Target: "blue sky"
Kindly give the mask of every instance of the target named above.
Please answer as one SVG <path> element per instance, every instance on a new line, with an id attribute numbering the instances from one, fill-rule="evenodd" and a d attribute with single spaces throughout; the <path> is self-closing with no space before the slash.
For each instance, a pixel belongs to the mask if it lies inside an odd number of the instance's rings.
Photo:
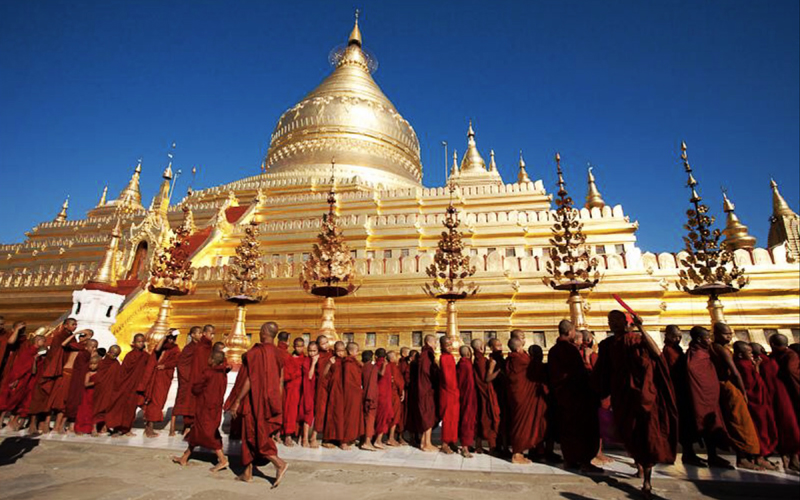
<path id="1" fill-rule="evenodd" d="M 170 143 L 177 142 L 175 164 L 185 172 L 198 165 L 197 189 L 256 174 L 278 116 L 329 74 L 329 49 L 346 41 L 355 7 L 361 8 L 364 43 L 381 62 L 374 78 L 419 134 L 427 187 L 443 184 L 441 140 L 463 151 L 468 118 L 474 121 L 479 146 L 486 157 L 492 147 L 505 180 L 515 180 L 518 150 L 523 149 L 531 178 L 543 180 L 551 192 L 555 181 L 553 153 L 560 150 L 572 195 L 580 201 L 586 195 L 585 167 L 591 161 L 607 203 L 623 205 L 625 212 L 640 223 L 639 244 L 645 251 L 678 251 L 688 196 L 679 157 L 679 141 L 686 140 L 703 196 L 722 221 L 720 186 L 726 187 L 741 219 L 764 246 L 771 212 L 770 176 L 775 177 L 791 206 L 798 211 L 800 148 L 800 46 L 798 1 L 642 1 L 430 2 L 390 1 L 337 2 L 175 1 L 19 1 L 0 2 L 0 210 L 4 214 L 0 242 L 21 241 L 29 228 L 54 217 L 67 194 L 71 195 L 70 216 L 76 218 L 95 205 L 105 184 L 114 197 L 126 183 L 138 157 L 144 157 L 142 187 L 146 204 L 156 191 Z M 182 193 L 190 176 L 186 174 L 178 184 Z"/>

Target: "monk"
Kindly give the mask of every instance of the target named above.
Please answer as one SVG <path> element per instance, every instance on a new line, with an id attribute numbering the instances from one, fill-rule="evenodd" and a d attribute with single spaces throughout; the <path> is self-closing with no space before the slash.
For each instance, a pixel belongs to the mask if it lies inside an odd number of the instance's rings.
<path id="1" fill-rule="evenodd" d="M 387 441 L 387 446 L 399 446 L 403 443 L 401 427 L 403 419 L 403 413 L 405 402 L 405 388 L 406 384 L 405 377 L 399 363 L 399 354 L 395 351 L 388 351 L 387 358 L 391 372 L 391 403 L 393 415 L 389 432 L 389 437 Z"/>
<path id="2" fill-rule="evenodd" d="M 778 378 L 784 384 L 791 399 L 796 415 L 800 415 L 800 356 L 788 346 L 788 340 L 786 336 L 782 334 L 775 334 L 769 337 L 769 342 L 772 349 L 771 358 L 778 364 Z"/>
<path id="3" fill-rule="evenodd" d="M 600 441 L 598 415 L 599 402 L 589 384 L 590 372 L 580 351 L 573 343 L 573 338 L 578 335 L 573 324 L 568 320 L 562 320 L 558 326 L 559 336 L 555 344 L 548 353 L 548 364 L 549 385 L 556 407 L 554 417 L 565 431 L 561 434 L 560 441 L 566 468 L 576 468 L 588 473 L 597 473 L 603 471 L 591 463 L 598 453 Z"/>
<path id="4" fill-rule="evenodd" d="M 151 356 L 150 362 L 155 365 L 149 384 L 146 389 L 145 394 L 144 419 L 146 423 L 144 433 L 145 437 L 153 438 L 159 435 L 154 429 L 155 423 L 161 423 L 164 417 L 163 410 L 180 356 L 181 351 L 176 342 L 178 331 L 172 330 L 159 341 Z"/>
<path id="5" fill-rule="evenodd" d="M 771 358 L 766 355 L 762 346 L 752 342 L 751 346 L 754 355 L 759 361 L 759 371 L 765 383 L 773 411 L 778 432 L 777 452 L 781 455 L 785 469 L 800 472 L 800 425 L 790 397 L 785 385 L 778 379 L 779 365 Z M 772 352 L 777 352 L 774 347 Z"/>
<path id="6" fill-rule="evenodd" d="M 544 440 L 546 428 L 546 421 L 545 417 L 546 405 L 545 401 L 546 389 L 544 384 L 531 378 L 531 358 L 524 348 L 522 339 L 512 338 L 508 342 L 509 354 L 505 362 L 505 375 L 508 382 L 507 391 L 508 398 L 509 436 L 511 441 L 512 463 L 521 464 L 531 464 L 530 460 L 524 457 L 525 450 L 534 450 Z"/>
<path id="7" fill-rule="evenodd" d="M 86 339 L 85 337 L 79 341 L 73 339 L 66 347 L 70 352 L 67 363 L 64 368 L 69 364 L 69 357 L 72 357 L 72 368 L 73 372 L 67 397 L 65 401 L 65 421 L 69 422 L 70 430 L 74 430 L 74 425 L 86 388 L 86 378 L 89 371 L 89 366 L 91 358 L 95 355 L 98 344 L 96 340 L 92 339 Z"/>
<path id="8" fill-rule="evenodd" d="M 311 340 L 307 348 L 307 355 L 304 359 L 301 372 L 302 380 L 302 384 L 299 419 L 303 424 L 302 447 L 311 447 L 311 443 L 309 438 L 314 428 L 316 388 L 316 367 L 319 361 L 319 350 L 317 342 Z"/>
<path id="9" fill-rule="evenodd" d="M 485 347 L 481 339 L 473 339 L 471 345 L 473 353 L 473 370 L 475 381 L 477 415 L 476 416 L 476 440 L 475 449 L 477 453 L 483 453 L 482 442 L 486 441 L 490 450 L 495 449 L 500 417 L 500 410 L 496 394 L 494 390 L 493 383 L 499 372 L 488 373 L 489 362 L 485 355 Z"/>
<path id="10" fill-rule="evenodd" d="M 432 429 L 437 424 L 436 397 L 434 392 L 439 386 L 439 371 L 435 361 L 434 349 L 436 337 L 430 334 L 425 336 L 423 346 L 419 356 L 416 393 L 417 399 L 417 406 L 415 410 L 419 430 L 422 434 L 420 449 L 426 452 L 433 452 L 439 449 L 432 444 Z"/>
<path id="11" fill-rule="evenodd" d="M 440 349 L 439 398 L 439 405 L 441 417 L 442 435 L 441 453 L 452 454 L 457 446 L 458 440 L 459 418 L 459 390 L 455 359 L 452 353 L 452 342 L 449 337 L 443 335 L 440 339 Z"/>
<path id="12" fill-rule="evenodd" d="M 94 420 L 93 403 L 95 387 L 95 379 L 101 358 L 96 352 L 89 360 L 88 369 L 83 378 L 84 389 L 76 416 L 74 427 L 74 432 L 79 435 L 84 434 L 98 435 Z"/>
<path id="13" fill-rule="evenodd" d="M 460 346 L 459 351 L 460 359 L 456 367 L 458 384 L 459 402 L 459 425 L 458 434 L 461 445 L 461 454 L 466 458 L 472 458 L 470 447 L 474 446 L 478 410 L 477 393 L 475 386 L 475 377 L 473 368 L 472 353 L 472 349 L 467 346 Z"/>
<path id="14" fill-rule="evenodd" d="M 373 446 L 378 449 L 385 449 L 383 442 L 383 437 L 388 434 L 395 417 L 392 398 L 393 394 L 392 380 L 393 376 L 393 369 L 390 363 L 387 359 L 387 351 L 383 348 L 378 348 L 375 353 L 375 369 L 377 373 L 377 406 L 375 418 L 375 432 L 376 436 Z"/>
<path id="15" fill-rule="evenodd" d="M 0 428 L 3 427 L 8 411 L 1 410 L 5 404 L 3 395 L 6 391 L 8 384 L 7 380 L 14 365 L 17 354 L 22 348 L 27 347 L 26 328 L 25 322 L 19 321 L 14 324 L 9 332 L 4 327 L 4 319 L 0 315 Z"/>
<path id="16" fill-rule="evenodd" d="M 401 414 L 396 421 L 396 432 L 397 440 L 400 445 L 407 445 L 404 434 L 408 428 L 409 402 L 409 389 L 411 374 L 410 364 L 411 362 L 411 350 L 406 346 L 400 348 L 398 363 L 398 367 L 402 377 L 404 398 L 403 396 L 401 403 Z"/>
<path id="17" fill-rule="evenodd" d="M 731 343 L 733 332 L 725 323 L 718 322 L 713 325 L 713 335 L 714 341 L 710 349 L 711 359 L 714 365 L 720 384 L 720 404 L 730 442 L 737 454 L 737 467 L 752 470 L 763 470 L 763 467 L 755 463 L 754 457 L 760 456 L 760 446 L 757 433 L 747 406 L 746 388 L 740 373 L 727 346 Z"/>
<path id="18" fill-rule="evenodd" d="M 665 330 L 664 337 L 664 346 L 662 352 L 663 361 L 666 365 L 673 384 L 679 415 L 679 440 L 682 450 L 682 464 L 700 467 L 708 467 L 707 462 L 698 456 L 694 450 L 694 443 L 699 442 L 700 438 L 697 431 L 697 427 L 687 377 L 687 357 L 681 345 L 683 333 L 677 325 L 668 325 Z"/>
<path id="19" fill-rule="evenodd" d="M 9 343 L 9 339 L 11 332 L 6 329 L 5 324 L 5 318 L 2 316 L 0 316 L 0 374 L 3 373 L 6 356 L 6 352 Z"/>
<path id="20" fill-rule="evenodd" d="M 207 365 L 207 361 L 213 350 L 213 341 L 215 334 L 215 327 L 209 323 L 203 326 L 195 351 L 192 356 L 192 361 L 190 387 L 194 387 L 194 384 L 199 383 L 202 379 L 204 371 Z M 191 397 L 189 401 L 189 426 L 187 427 L 187 419 L 184 417 L 184 427 L 183 429 L 184 435 L 188 432 L 194 419 L 195 401 L 196 398 L 190 389 Z"/>
<path id="21" fill-rule="evenodd" d="M 319 351 L 319 358 L 316 364 L 315 383 L 314 424 L 309 443 L 310 448 L 319 448 L 318 435 L 324 435 L 324 430 L 326 423 L 326 414 L 329 391 L 329 380 L 323 376 L 323 372 L 327 370 L 328 362 L 332 357 L 334 353 L 329 349 L 329 341 L 325 335 L 319 335 L 316 340 Z"/>
<path id="22" fill-rule="evenodd" d="M 347 356 L 342 360 L 341 373 L 343 382 L 342 415 L 343 422 L 339 430 L 340 449 L 348 450 L 356 440 L 364 434 L 364 426 L 363 410 L 364 406 L 362 386 L 363 375 L 362 366 L 358 358 L 359 345 L 351 341 L 347 346 Z"/>
<path id="23" fill-rule="evenodd" d="M 506 359 L 504 357 L 502 342 L 496 338 L 492 338 L 488 342 L 490 361 L 489 360 L 488 374 L 494 374 L 492 381 L 500 410 L 500 420 L 498 428 L 498 434 L 496 442 L 496 448 L 489 451 L 497 456 L 504 456 L 507 452 L 509 441 L 509 429 L 510 417 L 508 399 L 508 382 L 505 370 Z"/>
<path id="24" fill-rule="evenodd" d="M 121 367 L 118 358 L 121 352 L 121 348 L 117 345 L 113 345 L 108 348 L 107 354 L 100 361 L 95 379 L 95 388 L 93 396 L 93 414 L 94 424 L 99 427 L 103 434 L 108 430 L 105 424 L 106 415 L 115 396 L 114 391 Z"/>
<path id="25" fill-rule="evenodd" d="M 374 358 L 374 352 L 370 350 L 366 350 L 361 354 L 362 374 L 362 387 L 363 409 L 364 435 L 362 440 L 361 449 L 369 451 L 375 451 L 378 449 L 373 446 L 373 439 L 375 432 L 375 424 L 377 415 L 378 397 L 378 372 Z"/>
<path id="26" fill-rule="evenodd" d="M 3 420 L 6 413 L 10 413 L 11 417 L 7 426 L 13 431 L 19 430 L 21 424 L 20 420 L 28 417 L 29 413 L 28 409 L 36 382 L 41 371 L 46 351 L 46 340 L 44 336 L 36 335 L 29 341 L 22 344 L 15 357 L 14 362 L 3 381 L 0 390 L 0 411 L 3 415 Z"/>
<path id="27" fill-rule="evenodd" d="M 179 356 L 177 365 L 178 379 L 178 388 L 170 422 L 169 436 L 175 436 L 175 431 L 176 417 L 181 415 L 183 424 L 183 434 L 186 434 L 190 428 L 193 416 L 194 402 L 194 397 L 191 392 L 192 386 L 192 372 L 195 354 L 201 338 L 203 336 L 201 327 L 197 326 L 193 326 L 188 331 L 186 343 Z"/>
<path id="28" fill-rule="evenodd" d="M 82 370 L 84 374 L 79 374 L 78 378 L 84 375 L 89 359 L 84 357 L 87 343 L 93 336 L 92 330 L 85 329 L 75 333 L 74 336 L 68 337 L 63 341 L 60 347 L 64 353 L 62 369 L 62 376 L 55 381 L 48 403 L 52 411 L 57 412 L 54 432 L 65 435 L 68 417 L 67 409 L 76 361 L 78 362 L 78 368 Z M 79 401 L 71 406 L 73 422 Z M 98 346 L 95 341 L 94 350 Z M 82 391 L 79 385 L 79 393 Z"/>
<path id="29" fill-rule="evenodd" d="M 334 355 L 329 358 L 321 377 L 326 381 L 325 392 L 327 396 L 323 440 L 324 438 L 323 448 L 336 448 L 336 444 L 341 438 L 344 421 L 344 407 L 342 402 L 344 397 L 344 387 L 342 370 L 343 362 L 347 355 L 346 345 L 340 341 L 336 341 L 333 347 Z"/>
<path id="30" fill-rule="evenodd" d="M 303 362 L 306 358 L 305 353 L 305 343 L 302 337 L 294 338 L 293 345 L 293 352 L 284 358 L 283 429 L 284 445 L 291 448 L 295 443 L 293 439 L 298 433 L 298 424 L 303 382 L 302 375 Z"/>
<path id="31" fill-rule="evenodd" d="M 189 445 L 181 457 L 173 457 L 172 461 L 182 466 L 186 466 L 195 447 L 199 446 L 214 451 L 217 458 L 217 464 L 209 470 L 214 473 L 227 468 L 229 462 L 223 452 L 223 445 L 219 428 L 222 416 L 222 409 L 227 383 L 225 356 L 222 351 L 215 351 L 209 356 L 207 368 L 203 370 L 203 375 L 199 382 L 193 386 L 192 390 L 196 398 L 195 419 L 189 432 L 184 439 Z"/>
<path id="32" fill-rule="evenodd" d="M 419 364 L 420 354 L 418 350 L 412 348 L 409 352 L 408 382 L 406 388 L 406 414 L 404 420 L 405 429 L 409 431 L 410 437 L 410 443 L 416 446 L 421 446 L 421 436 L 424 429 L 421 428 L 419 409 Z"/>
<path id="33" fill-rule="evenodd" d="M 611 396 L 611 404 L 614 410 L 614 418 L 621 435 L 625 448 L 636 464 L 643 481 L 642 492 L 647 499 L 652 496 L 651 476 L 653 466 L 658 463 L 673 463 L 676 457 L 678 416 L 676 403 L 668 370 L 663 362 L 659 348 L 644 329 L 640 317 L 632 315 L 632 322 L 637 332 L 633 331 L 625 313 L 615 310 L 608 314 L 608 324 L 613 335 L 600 342 L 597 364 L 592 374 L 600 397 Z"/>
<path id="34" fill-rule="evenodd" d="M 113 397 L 105 417 L 105 425 L 112 433 L 112 437 L 118 437 L 123 435 L 130 436 L 134 435 L 131 431 L 140 397 L 143 394 L 148 381 L 145 376 L 148 363 L 149 355 L 145 350 L 145 334 L 139 333 L 134 336 L 131 346 L 132 350 L 126 354 L 115 383 Z"/>
<path id="35" fill-rule="evenodd" d="M 230 409 L 231 417 L 236 418 L 241 411 L 242 418 L 242 463 L 246 469 L 237 479 L 251 483 L 253 475 L 253 462 L 263 457 L 276 467 L 276 476 L 271 488 L 277 488 L 282 480 L 288 467 L 287 463 L 279 457 L 276 445 L 271 436 L 282 427 L 282 400 L 281 396 L 283 371 L 282 357 L 274 344 L 278 329 L 278 325 L 272 321 L 262 324 L 259 334 L 260 343 L 251 348 L 243 359 L 241 370 L 245 370 L 245 376 L 242 387 Z"/>
<path id="36" fill-rule="evenodd" d="M 778 470 L 778 466 L 765 458 L 775 451 L 778 438 L 774 415 L 766 386 L 758 370 L 758 363 L 754 357 L 749 342 L 738 341 L 733 343 L 734 353 L 734 362 L 742 378 L 745 388 L 748 409 L 757 433 L 760 451 L 760 456 L 752 457 L 757 465 L 767 470 Z"/>
<path id="37" fill-rule="evenodd" d="M 77 321 L 73 318 L 67 318 L 60 326 L 53 331 L 49 339 L 49 349 L 44 359 L 41 375 L 35 387 L 30 405 L 29 411 L 31 416 L 29 428 L 29 434 L 36 435 L 50 431 L 51 414 L 53 409 L 51 397 L 56 383 L 63 375 L 63 368 L 65 360 L 65 353 L 62 344 L 71 337 L 77 328 Z M 37 426 L 41 418 L 41 423 Z"/>

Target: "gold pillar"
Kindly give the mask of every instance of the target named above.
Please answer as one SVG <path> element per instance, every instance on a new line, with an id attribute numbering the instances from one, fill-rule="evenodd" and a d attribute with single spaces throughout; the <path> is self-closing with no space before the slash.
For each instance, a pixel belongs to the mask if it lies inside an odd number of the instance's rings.
<path id="1" fill-rule="evenodd" d="M 163 296 L 164 299 L 159 309 L 157 319 L 146 335 L 146 343 L 148 350 L 152 350 L 166 335 L 169 331 L 169 320 L 170 312 L 172 308 L 171 304 L 171 300 L 169 296 Z"/>
<path id="2" fill-rule="evenodd" d="M 582 297 L 578 291 L 572 290 L 567 301 L 569 306 L 571 322 L 577 330 L 586 329 L 587 325 L 584 317 Z"/>
<path id="3" fill-rule="evenodd" d="M 715 323 L 725 322 L 724 312 L 723 311 L 724 307 L 718 296 L 714 295 L 710 295 L 707 304 L 707 309 L 710 315 L 712 323 L 712 327 Z"/>
<path id="4" fill-rule="evenodd" d="M 319 332 L 320 335 L 325 335 L 329 340 L 338 341 L 339 339 L 337 335 L 334 322 L 335 318 L 335 303 L 333 297 L 326 297 L 323 302 L 322 307 L 322 315 L 321 324 Z"/>
<path id="5" fill-rule="evenodd" d="M 457 351 L 461 344 L 460 333 L 458 327 L 457 311 L 456 300 L 448 300 L 446 309 L 447 313 L 446 334 L 452 343 L 452 348 Z"/>
<path id="6" fill-rule="evenodd" d="M 246 334 L 245 320 L 246 316 L 246 304 L 238 304 L 233 325 L 231 330 L 225 338 L 224 343 L 227 350 L 226 354 L 228 362 L 236 368 L 240 366 L 242 362 L 242 356 L 249 348 L 249 341 Z"/>

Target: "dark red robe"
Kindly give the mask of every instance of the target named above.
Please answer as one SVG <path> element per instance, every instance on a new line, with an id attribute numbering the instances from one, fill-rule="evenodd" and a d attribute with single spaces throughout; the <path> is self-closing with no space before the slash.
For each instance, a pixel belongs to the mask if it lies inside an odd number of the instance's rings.
<path id="1" fill-rule="evenodd" d="M 360 436 L 364 434 L 363 405 L 362 376 L 361 364 L 355 357 L 347 356 L 342 360 L 343 382 L 344 386 L 343 403 L 343 411 L 344 423 L 341 441 L 345 443 L 349 443 L 355 441 Z"/>
<path id="2" fill-rule="evenodd" d="M 766 356 L 761 356 L 760 371 L 766 387 L 773 410 L 778 433 L 777 451 L 782 455 L 793 455 L 800 452 L 800 425 L 790 397 L 785 385 L 778 378 L 779 367 L 774 360 Z"/>
<path id="3" fill-rule="evenodd" d="M 366 363 L 361 366 L 362 382 L 361 381 L 362 393 L 362 397 L 364 432 L 369 439 L 375 434 L 375 422 L 378 403 L 378 372 L 375 364 L 371 363 Z"/>
<path id="4" fill-rule="evenodd" d="M 498 427 L 498 438 L 501 444 L 509 442 L 510 424 L 511 420 L 510 415 L 510 406 L 508 392 L 508 381 L 505 368 L 506 360 L 502 350 L 497 350 L 490 353 L 489 358 L 495 361 L 496 365 L 495 370 L 499 370 L 498 374 L 492 382 L 498 402 L 498 406 L 500 410 L 500 419 Z"/>
<path id="5" fill-rule="evenodd" d="M 395 416 L 392 401 L 392 388 L 393 368 L 386 358 L 379 358 L 375 365 L 375 370 L 377 374 L 377 405 L 375 425 L 375 431 L 378 435 L 388 433 L 393 423 Z M 383 375 L 379 374 L 385 365 L 385 369 Z"/>
<path id="6" fill-rule="evenodd" d="M 313 427 L 315 412 L 316 384 L 316 370 L 311 370 L 312 361 L 311 357 L 306 356 L 303 361 L 301 373 L 302 379 L 301 399 L 299 407 L 299 413 L 298 420 Z"/>
<path id="7" fill-rule="evenodd" d="M 192 391 L 196 399 L 195 412 L 195 418 L 191 428 L 185 439 L 190 447 L 199 446 L 211 450 L 221 450 L 223 445 L 219 428 L 222 417 L 223 402 L 227 384 L 226 366 L 224 363 L 218 366 L 205 368 L 202 377 L 199 382 L 193 385 Z"/>
<path id="8" fill-rule="evenodd" d="M 695 431 L 706 439 L 712 439 L 718 446 L 727 442 L 728 438 L 720 405 L 720 383 L 708 349 L 692 340 L 686 355 L 686 387 L 693 412 L 694 420 L 686 423 L 684 427 L 693 426 L 680 432 Z"/>
<path id="9" fill-rule="evenodd" d="M 796 415 L 800 416 L 800 356 L 790 349 L 784 349 L 779 351 L 775 351 L 769 356 L 778 364 L 778 379 L 784 384 L 791 399 Z"/>
<path id="10" fill-rule="evenodd" d="M 417 401 L 415 416 L 417 427 L 414 432 L 423 432 L 436 426 L 437 422 L 436 392 L 439 387 L 439 371 L 435 361 L 435 354 L 431 346 L 425 345 L 421 350 L 418 361 L 417 386 L 415 393 Z"/>
<path id="11" fill-rule="evenodd" d="M 599 402 L 590 387 L 590 373 L 581 357 L 580 352 L 572 342 L 559 338 L 548 354 L 549 387 L 555 402 L 555 417 L 559 426 L 565 430 L 559 437 L 565 463 L 572 465 L 588 465 L 598 452 L 600 440 L 598 414 Z"/>
<path id="12" fill-rule="evenodd" d="M 77 356 L 74 361 L 72 369 L 72 376 L 67 397 L 65 401 L 65 415 L 68 420 L 75 420 L 85 391 L 85 377 L 89 370 L 90 355 L 84 345 L 74 341 L 69 343 L 66 347 L 69 352 L 77 352 Z"/>
<path id="13" fill-rule="evenodd" d="M 93 397 L 94 424 L 105 423 L 106 415 L 115 397 L 115 389 L 121 369 L 121 365 L 117 359 L 107 356 L 100 360 L 95 378 L 95 389 Z"/>
<path id="14" fill-rule="evenodd" d="M 471 361 L 465 358 L 461 358 L 457 365 L 457 371 L 459 402 L 459 419 L 458 436 L 462 446 L 473 446 L 474 442 L 477 423 L 478 404 L 473 365 Z"/>
<path id="15" fill-rule="evenodd" d="M 75 434 L 90 434 L 95 428 L 93 407 L 93 403 L 95 388 L 94 386 L 86 387 L 86 374 L 84 374 L 84 391 L 82 395 L 80 404 L 76 413 L 76 417 L 74 427 Z M 90 382 L 94 383 L 96 379 L 97 371 L 90 375 Z"/>
<path id="16" fill-rule="evenodd" d="M 48 413 L 55 409 L 52 405 L 55 396 L 53 392 L 56 387 L 56 382 L 63 376 L 63 367 L 66 358 L 64 349 L 62 345 L 66 339 L 73 334 L 62 325 L 53 331 L 49 339 L 49 344 L 50 348 L 44 358 L 43 369 L 38 381 L 35 387 L 30 406 L 30 413 L 35 414 Z"/>
<path id="17" fill-rule="evenodd" d="M 439 396 L 439 404 L 442 423 L 442 431 L 441 438 L 443 443 L 454 444 L 458 442 L 459 418 L 459 388 L 455 360 L 452 354 L 443 352 L 440 357 Z"/>
<path id="18" fill-rule="evenodd" d="M 127 353 L 123 361 L 115 384 L 113 398 L 106 414 L 105 421 L 106 426 L 116 432 L 126 432 L 130 430 L 135 419 L 136 410 L 147 383 L 145 375 L 149 358 L 149 354 L 143 350 L 135 349 Z"/>
<path id="19" fill-rule="evenodd" d="M 314 424 L 314 428 L 317 433 L 323 435 L 327 420 L 327 408 L 329 396 L 330 378 L 330 374 L 323 376 L 324 369 L 333 355 L 331 351 L 320 351 L 316 367 L 315 382 Z"/>
<path id="20" fill-rule="evenodd" d="M 175 344 L 166 344 L 162 350 L 152 353 L 151 358 L 151 363 L 155 365 L 152 372 L 149 383 L 145 391 L 144 421 L 148 422 L 162 422 L 164 417 L 163 410 L 173 379 L 176 366 L 177 367 L 181 352 L 180 348 Z M 158 369 L 159 365 L 163 365 L 163 369 Z"/>
<path id="21" fill-rule="evenodd" d="M 241 370 L 246 370 L 246 376 L 250 379 L 251 389 L 242 402 L 242 464 L 246 466 L 258 458 L 278 455 L 276 445 L 271 436 L 282 428 L 281 372 L 283 368 L 282 356 L 273 344 L 256 344 L 243 359 Z"/>
<path id="22" fill-rule="evenodd" d="M 409 397 L 408 397 L 411 373 L 411 367 L 408 357 L 400 359 L 397 365 L 397 370 L 399 370 L 400 376 L 398 380 L 402 382 L 402 387 L 404 396 L 400 402 L 401 405 L 400 414 L 395 423 L 397 426 L 396 431 L 402 434 L 408 426 L 409 404 Z"/>
<path id="23" fill-rule="evenodd" d="M 284 403 L 283 414 L 283 435 L 293 435 L 297 434 L 300 407 L 303 383 L 302 376 L 302 368 L 306 356 L 298 356 L 288 355 L 284 357 L 284 392 L 283 399 Z"/>
<path id="24" fill-rule="evenodd" d="M 186 344 L 179 356 L 177 364 L 178 380 L 178 388 L 175 401 L 172 412 L 173 416 L 183 416 L 186 424 L 186 417 L 190 417 L 193 415 L 194 401 L 194 397 L 192 394 L 192 372 L 194 361 L 194 356 L 198 346 L 198 342 L 191 342 Z"/>
<path id="25" fill-rule="evenodd" d="M 33 372 L 33 366 L 37 359 L 36 355 L 39 350 L 31 343 L 27 342 L 20 347 L 4 379 L 0 388 L 0 412 L 11 412 L 17 415 L 23 404 L 29 397 L 35 384 L 36 376 Z M 40 356 L 39 361 L 40 368 L 44 358 Z M 27 414 L 27 407 L 24 412 Z"/>
<path id="26" fill-rule="evenodd" d="M 491 382 L 487 382 L 488 368 L 489 362 L 484 355 L 477 354 L 474 359 L 473 363 L 477 403 L 476 431 L 477 437 L 488 442 L 490 448 L 495 448 L 500 421 L 500 409 L 495 391 L 494 386 Z"/>
<path id="27" fill-rule="evenodd" d="M 245 381 L 248 377 L 248 371 L 240 366 L 232 389 L 224 403 L 223 408 L 224 411 L 229 411 L 240 393 Z M 241 410 L 244 406 L 244 401 L 236 417 L 231 419 L 229 431 L 229 439 L 234 440 L 240 440 L 242 435 L 242 415 Z M 243 353 L 242 359 L 246 358 L 247 353 Z M 245 364 L 243 360 L 241 364 Z"/>
<path id="28" fill-rule="evenodd" d="M 777 448 L 778 434 L 774 415 L 766 386 L 753 361 L 737 358 L 734 361 L 741 376 L 746 390 L 748 408 L 758 436 L 761 456 L 768 456 Z"/>
<path id="29" fill-rule="evenodd" d="M 662 358 L 670 374 L 675 394 L 679 415 L 679 441 L 684 449 L 689 449 L 695 442 L 700 442 L 700 437 L 697 428 L 688 379 L 687 356 L 680 345 L 676 346 L 665 344 L 662 353 Z"/>
<path id="30" fill-rule="evenodd" d="M 389 368 L 392 374 L 392 382 L 391 395 L 393 415 L 391 426 L 396 426 L 396 432 L 402 432 L 401 428 L 403 421 L 405 402 L 405 379 L 399 363 L 390 363 Z"/>
<path id="31" fill-rule="evenodd" d="M 335 441 L 340 440 L 343 434 L 344 420 L 344 406 L 343 401 L 344 397 L 343 358 L 336 357 L 334 365 L 331 365 L 325 377 L 326 381 L 327 406 L 325 414 L 326 420 L 324 424 L 324 440 L 329 441 Z M 359 417 L 360 421 L 364 417 Z"/>
<path id="32" fill-rule="evenodd" d="M 536 448 L 544 439 L 546 430 L 546 387 L 543 381 L 535 379 L 532 375 L 537 373 L 536 366 L 531 366 L 533 362 L 527 352 L 510 352 L 505 361 L 505 373 L 508 383 L 507 389 L 509 416 L 509 438 L 513 454 L 522 453 L 527 450 Z"/>

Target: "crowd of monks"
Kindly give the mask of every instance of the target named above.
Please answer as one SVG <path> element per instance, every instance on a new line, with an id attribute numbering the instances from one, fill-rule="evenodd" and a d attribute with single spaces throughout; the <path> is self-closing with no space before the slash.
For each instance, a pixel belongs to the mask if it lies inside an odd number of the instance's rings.
<path id="1" fill-rule="evenodd" d="M 356 343 L 333 342 L 323 335 L 306 345 L 302 337 L 293 340 L 272 321 L 262 325 L 257 343 L 243 355 L 234 386 L 226 398 L 229 367 L 222 342 L 214 343 L 214 325 L 191 327 L 183 350 L 177 344 L 177 331 L 171 332 L 149 351 L 143 334 L 134 335 L 131 349 L 120 364 L 118 346 L 99 350 L 91 330 L 79 330 L 71 317 L 48 336 L 26 336 L 24 322 L 17 322 L 8 330 L 0 317 L 0 424 L 16 431 L 27 425 L 30 434 L 56 433 L 130 435 L 139 407 L 142 411 L 145 437 L 154 437 L 164 418 L 164 407 L 177 368 L 178 387 L 169 425 L 169 435 L 176 435 L 176 417 L 181 418 L 187 450 L 173 461 L 184 466 L 197 446 L 216 452 L 215 472 L 227 467 L 220 430 L 224 411 L 230 414 L 230 439 L 241 440 L 244 471 L 238 478 L 250 482 L 254 463 L 265 460 L 276 466 L 276 488 L 289 466 L 278 455 L 276 439 L 286 446 L 359 448 L 372 451 L 411 444 L 425 451 L 462 454 L 489 453 L 522 465 L 541 460 L 589 473 L 602 473 L 602 465 L 612 460 L 602 453 L 603 446 L 622 446 L 633 459 L 647 496 L 653 465 L 674 463 L 679 442 L 684 464 L 699 467 L 734 468 L 717 451 L 728 450 L 736 454 L 736 468 L 776 471 L 780 465 L 768 457 L 780 457 L 784 471 L 800 471 L 800 355 L 783 334 L 769 337 L 770 354 L 759 344 L 735 341 L 728 325 L 716 323 L 711 330 L 698 326 L 691 329 L 687 351 L 681 347 L 683 332 L 676 326 L 666 327 L 662 351 L 634 315 L 612 310 L 607 319 L 612 335 L 595 345 L 592 332 L 578 330 L 566 319 L 559 324 L 559 336 L 546 361 L 541 347 L 532 344 L 526 351 L 524 331 L 512 330 L 506 353 L 499 339 L 479 340 L 454 348 L 451 338 L 426 335 L 421 349 L 360 351 Z M 441 425 L 441 443 L 434 445 L 432 431 Z M 704 447 L 706 459 L 697 456 L 696 445 Z M 554 444 L 559 443 L 563 457 L 554 453 Z"/>

